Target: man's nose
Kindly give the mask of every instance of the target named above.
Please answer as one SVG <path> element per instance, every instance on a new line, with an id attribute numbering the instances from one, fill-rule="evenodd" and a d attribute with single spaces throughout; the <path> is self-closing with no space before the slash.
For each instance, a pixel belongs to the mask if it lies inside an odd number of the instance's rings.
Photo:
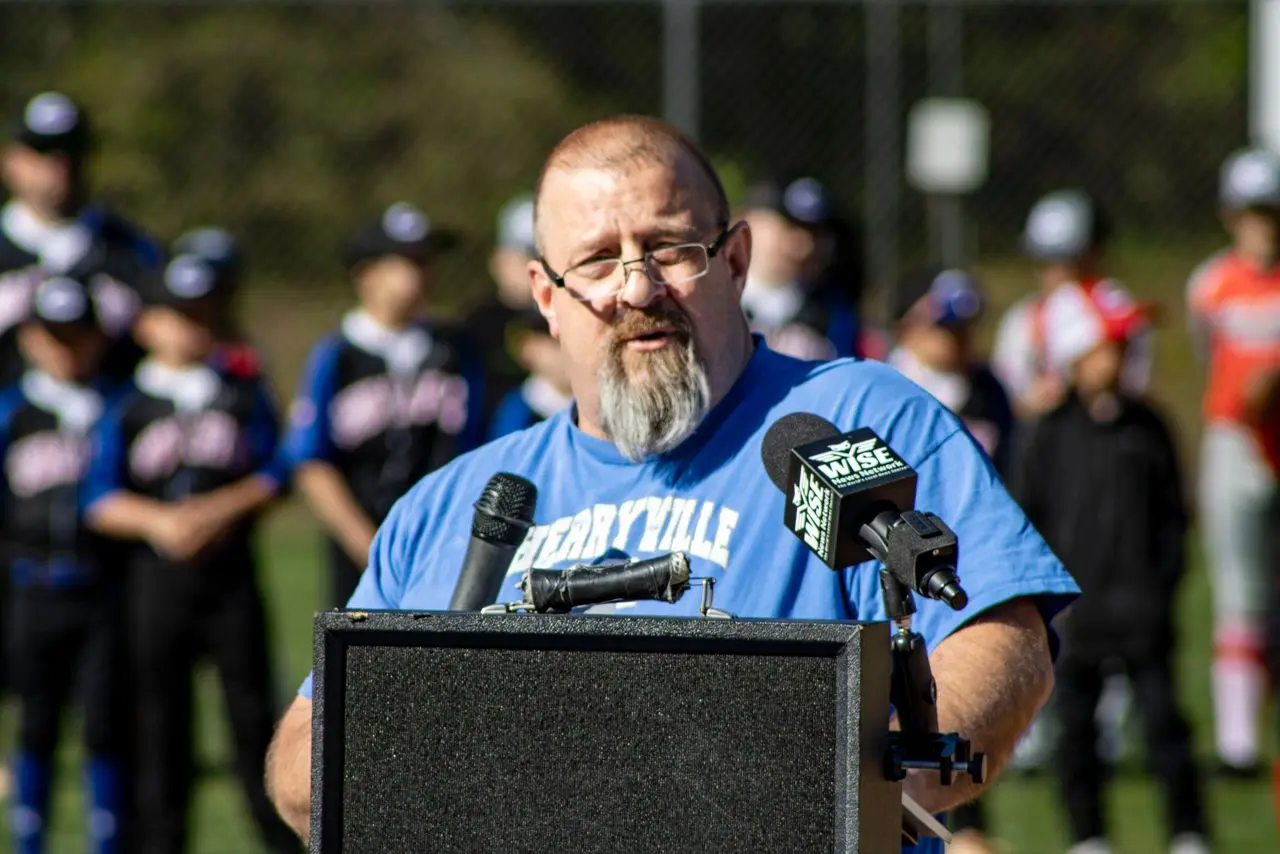
<path id="1" fill-rule="evenodd" d="M 650 304 L 663 295 L 666 289 L 664 285 L 654 282 L 643 264 L 638 263 L 632 266 L 627 266 L 623 272 L 624 279 L 623 286 L 619 294 L 619 300 L 627 305 L 638 308 L 642 308 Z"/>

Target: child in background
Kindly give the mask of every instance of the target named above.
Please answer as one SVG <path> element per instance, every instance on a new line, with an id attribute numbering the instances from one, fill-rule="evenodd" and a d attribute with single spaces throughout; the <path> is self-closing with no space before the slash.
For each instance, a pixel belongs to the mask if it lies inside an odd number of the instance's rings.
<path id="1" fill-rule="evenodd" d="M 1014 425 L 1013 411 L 1003 387 L 975 351 L 973 341 L 974 328 L 984 312 L 985 300 L 977 281 L 966 271 L 929 266 L 909 273 L 900 280 L 892 296 L 891 319 L 895 326 L 896 345 L 890 352 L 886 361 L 953 411 L 991 458 L 1001 475 L 1007 477 Z M 954 810 L 950 818 L 954 838 L 948 850 L 952 854 L 987 854 L 995 850 L 986 838 L 986 815 L 980 800 Z"/>
<path id="2" fill-rule="evenodd" d="M 1036 291 L 1013 305 L 1000 321 L 992 355 L 992 369 L 1006 388 L 1019 421 L 1031 421 L 1058 406 L 1067 392 L 1066 370 L 1048 346 L 1048 331 L 1058 314 L 1085 311 L 1095 289 L 1123 292 L 1125 287 L 1105 274 L 1106 256 L 1114 232 L 1112 219 L 1095 198 L 1079 189 L 1061 189 L 1043 196 L 1030 209 L 1021 238 L 1022 254 L 1037 265 L 1038 282 Z M 1115 762 L 1127 749 L 1126 729 L 1132 706 L 1131 687 L 1117 671 L 1108 676 L 1098 710 L 1100 733 L 1097 749 L 1107 761 Z M 1054 739 L 1054 715 L 1052 705 L 1042 710 L 1033 726 L 1018 744 L 1007 768 L 1012 771 L 1029 772 L 1047 770 Z M 1121 380 L 1127 393 L 1143 395 L 1149 387 L 1153 352 L 1151 335 L 1144 331 L 1128 346 Z"/>
<path id="3" fill-rule="evenodd" d="M 300 491 L 328 531 L 332 607 L 347 603 L 364 569 L 374 533 L 394 503 L 422 477 L 479 444 L 483 436 L 483 360 L 460 332 L 421 316 L 434 281 L 434 260 L 458 241 L 454 233 L 434 226 L 418 208 L 401 202 L 359 228 L 348 243 L 344 259 L 360 303 L 342 319 L 341 328 L 322 340 L 313 350 L 291 410 L 286 453 Z"/>
<path id="4" fill-rule="evenodd" d="M 236 753 L 235 770 L 267 849 L 278 854 L 302 851 L 298 840 L 277 815 L 266 794 L 263 778 L 266 752 L 278 714 L 273 699 L 266 619 L 259 584 L 254 540 L 258 516 L 279 493 L 285 476 L 276 466 L 277 418 L 262 377 L 211 367 L 219 323 L 226 310 L 226 295 L 213 268 L 195 255 L 179 255 L 147 289 L 133 334 L 147 352 L 122 400 L 104 416 L 96 433 L 95 455 L 84 496 L 87 518 L 96 531 L 131 543 L 127 556 L 130 645 L 137 727 L 134 847 L 141 854 L 185 852 L 193 772 L 192 673 L 206 653 L 219 671 Z"/>
<path id="5" fill-rule="evenodd" d="M 1128 345 L 1150 328 L 1148 311 L 1120 290 L 1101 286 L 1092 290 L 1088 304 L 1053 315 L 1045 335 L 1050 355 L 1067 368 L 1068 384 L 1064 401 L 1029 428 L 1015 471 L 1013 490 L 1029 518 L 1080 585 L 1084 596 L 1055 622 L 1063 644 L 1056 666 L 1055 708 L 1061 731 L 1057 767 L 1073 841 L 1072 854 L 1109 854 L 1103 810 L 1104 763 L 1091 747 L 1097 740 L 1096 708 L 1104 685 L 1104 664 L 1120 660 L 1133 688 L 1145 727 L 1148 761 L 1163 790 L 1171 854 L 1201 854 L 1208 851 L 1203 803 L 1187 722 L 1178 708 L 1173 678 L 1175 592 L 1184 572 L 1188 519 L 1173 439 L 1161 414 L 1124 389 L 1122 377 Z"/>
<path id="6" fill-rule="evenodd" d="M 1039 284 L 1037 290 L 1011 307 L 1000 322 L 992 355 L 992 367 L 1010 395 L 1019 419 L 1032 419 L 1055 407 L 1065 395 L 1064 365 L 1056 364 L 1046 346 L 1046 328 L 1059 310 L 1072 311 L 1100 284 L 1111 290 L 1124 290 L 1118 282 L 1104 276 L 1104 258 L 1112 233 L 1112 222 L 1096 200 L 1078 189 L 1056 190 L 1040 199 L 1029 212 L 1022 237 L 1023 254 L 1038 265 Z M 1123 379 L 1127 392 L 1143 394 L 1149 385 L 1152 360 L 1151 338 L 1139 337 L 1127 350 Z"/>
<path id="7" fill-rule="evenodd" d="M 244 274 L 244 260 L 235 238 L 225 229 L 215 226 L 203 226 L 188 230 L 175 239 L 170 248 L 171 258 L 188 255 L 204 261 L 216 277 L 216 288 L 221 304 L 220 316 L 216 318 L 218 344 L 213 356 L 215 367 L 234 368 L 236 362 L 247 359 L 257 363 L 255 348 L 248 342 L 231 309 L 241 287 Z"/>
<path id="8" fill-rule="evenodd" d="M 1274 528 L 1267 511 L 1276 489 L 1276 472 L 1267 454 L 1264 412 L 1266 397 L 1280 378 L 1280 156 L 1264 150 L 1247 150 L 1233 155 L 1224 163 L 1219 184 L 1224 223 L 1232 238 L 1232 247 L 1203 263 L 1192 276 L 1187 290 L 1193 342 L 1208 361 L 1199 485 L 1200 518 L 1209 565 L 1214 609 L 1214 648 L 1212 677 L 1218 774 L 1252 779 L 1261 773 L 1260 716 L 1266 689 L 1263 648 L 1267 540 Z"/>
<path id="9" fill-rule="evenodd" d="M 28 368 L 18 382 L 0 393 L 0 459 L 6 476 L 0 494 L 0 530 L 13 585 L 9 623 L 12 685 L 20 706 L 18 753 L 13 765 L 16 785 L 10 812 L 15 854 L 44 854 L 46 848 L 60 724 L 74 696 L 83 712 L 89 852 L 104 854 L 127 851 L 121 842 L 124 787 L 121 764 L 127 747 L 126 687 L 122 643 L 122 579 L 110 545 L 84 528 L 77 503 L 90 457 L 89 433 L 109 401 L 109 388 L 98 371 L 110 340 L 98 323 L 89 287 L 76 279 L 48 278 L 34 290 L 30 317 L 17 328 L 17 344 Z"/>
<path id="10" fill-rule="evenodd" d="M 974 327 L 984 312 L 985 301 L 977 281 L 967 271 L 930 267 L 908 273 L 897 285 L 890 316 L 896 325 L 896 344 L 886 361 L 957 414 L 1002 474 L 1006 473 L 1014 415 L 1003 386 L 975 351 L 973 341 Z"/>
<path id="11" fill-rule="evenodd" d="M 527 374 L 525 381 L 502 398 L 491 420 L 488 437 L 490 441 L 540 422 L 570 405 L 572 398 L 564 357 L 557 342 L 551 335 L 545 319 L 536 309 L 521 314 L 508 324 L 507 345 L 513 359 Z"/>

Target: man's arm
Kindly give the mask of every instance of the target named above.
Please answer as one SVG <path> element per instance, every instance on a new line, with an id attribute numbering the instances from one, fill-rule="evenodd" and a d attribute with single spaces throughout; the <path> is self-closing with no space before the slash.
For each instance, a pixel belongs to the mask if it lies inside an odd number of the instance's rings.
<path id="1" fill-rule="evenodd" d="M 338 541 L 351 559 L 359 566 L 365 565 L 376 529 L 375 525 L 358 504 L 338 470 L 331 464 L 318 460 L 302 463 L 295 472 L 295 482 L 311 508 L 331 535 Z"/>
<path id="2" fill-rule="evenodd" d="M 1017 742 L 1053 690 L 1053 670 L 1044 620 L 1032 601 L 1021 597 L 991 608 L 939 643 L 929 657 L 937 687 L 939 732 L 956 732 L 970 740 L 975 751 L 985 752 L 988 762 L 987 782 L 977 787 L 967 776 L 957 775 L 950 786 L 941 785 L 935 772 L 913 772 L 904 783 L 906 793 L 931 812 L 941 813 L 973 799 L 992 782 L 1007 761 Z"/>
<path id="3" fill-rule="evenodd" d="M 302 696 L 297 696 L 281 720 L 268 750 L 266 761 L 266 782 L 268 793 L 282 818 L 299 836 L 304 843 L 308 841 L 310 826 L 311 794 L 311 746 L 312 700 Z"/>

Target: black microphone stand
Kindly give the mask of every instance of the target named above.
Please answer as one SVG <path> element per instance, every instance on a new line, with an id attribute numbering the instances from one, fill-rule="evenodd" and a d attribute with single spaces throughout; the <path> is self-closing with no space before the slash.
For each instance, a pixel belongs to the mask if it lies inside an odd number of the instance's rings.
<path id="1" fill-rule="evenodd" d="M 885 775 L 890 781 L 903 781 L 911 768 L 938 772 L 942 785 L 950 785 L 956 772 L 966 774 L 977 784 L 986 778 L 986 755 L 973 752 L 970 741 L 955 733 L 938 733 L 936 690 L 923 637 L 910 626 L 916 609 L 912 592 L 944 602 L 956 611 L 967 605 L 967 596 L 954 572 L 959 549 L 954 532 L 934 514 L 911 511 L 901 514 L 885 508 L 859 531 L 872 554 L 884 564 L 879 578 L 886 612 L 896 629 L 891 639 L 891 702 L 896 711 L 900 730 L 890 733 L 885 758 Z M 920 829 L 909 821 L 904 824 L 904 835 L 915 843 Z"/>

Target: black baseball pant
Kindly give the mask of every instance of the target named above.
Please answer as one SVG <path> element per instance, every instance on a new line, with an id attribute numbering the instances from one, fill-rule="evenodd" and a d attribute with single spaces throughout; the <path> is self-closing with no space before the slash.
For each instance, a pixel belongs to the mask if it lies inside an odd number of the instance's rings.
<path id="1" fill-rule="evenodd" d="M 260 835 L 272 854 L 302 852 L 301 843 L 277 814 L 266 793 L 264 781 L 265 759 L 276 718 L 265 615 L 250 548 L 236 549 L 200 566 L 153 562 L 136 568 L 131 581 L 130 649 L 137 697 L 137 747 L 135 761 L 135 835 L 138 854 L 183 854 L 188 845 L 188 816 L 194 772 L 193 743 L 192 674 L 197 663 L 207 654 L 218 671 L 235 750 L 234 767 Z"/>
<path id="2" fill-rule="evenodd" d="M 1094 748 L 1098 739 L 1095 716 L 1104 681 L 1104 661 L 1095 658 L 1064 655 L 1057 664 L 1055 701 L 1061 727 L 1057 766 L 1070 829 L 1075 842 L 1106 835 L 1102 795 L 1108 771 Z M 1124 662 L 1145 730 L 1147 764 L 1163 790 L 1166 819 L 1171 835 L 1206 832 L 1201 786 L 1192 750 L 1189 728 L 1178 707 L 1168 654 L 1149 659 Z"/>
<path id="3" fill-rule="evenodd" d="M 52 757 L 57 749 L 62 718 L 78 692 L 83 710 L 84 742 L 88 754 L 119 759 L 124 751 L 127 720 L 120 589 L 100 586 L 63 588 L 16 585 L 9 593 L 8 644 L 12 688 L 21 705 L 18 741 L 20 750 L 39 757 Z"/>

